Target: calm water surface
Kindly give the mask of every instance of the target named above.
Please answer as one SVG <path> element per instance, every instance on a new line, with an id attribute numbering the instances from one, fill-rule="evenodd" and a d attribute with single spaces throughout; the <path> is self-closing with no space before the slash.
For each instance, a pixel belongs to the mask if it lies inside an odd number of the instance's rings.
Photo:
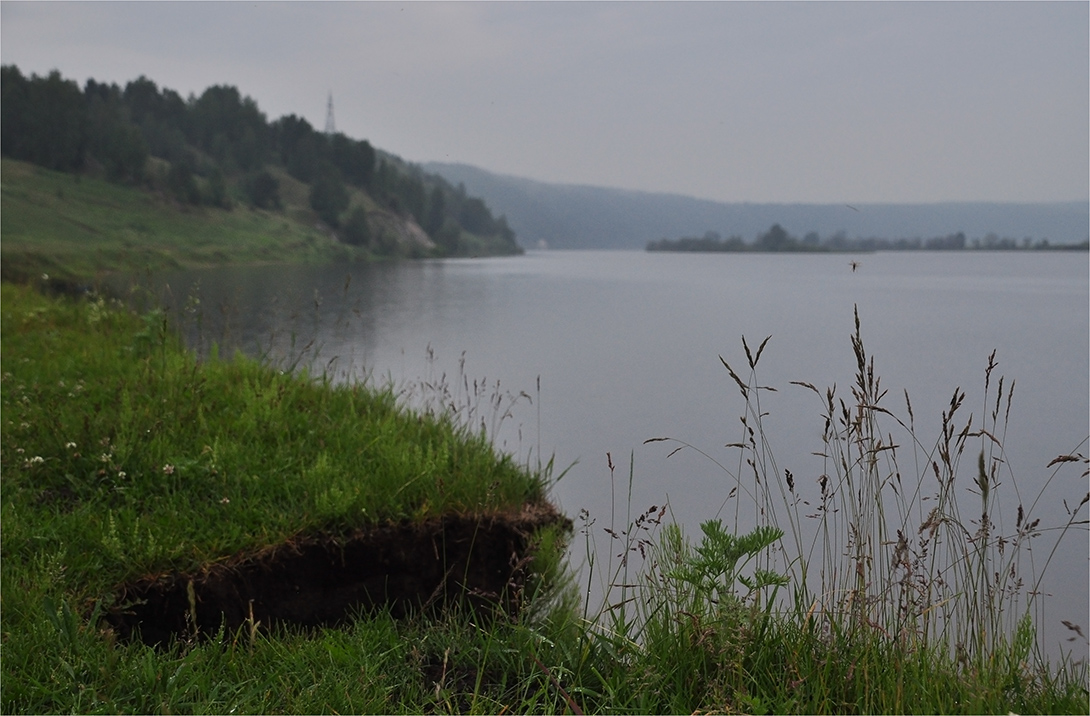
<path id="1" fill-rule="evenodd" d="M 1017 382 L 1005 445 L 1009 464 L 1023 494 L 1035 494 L 1051 473 L 1046 464 L 1057 455 L 1087 451 L 1090 417 L 1090 269 L 1086 253 L 881 253 L 861 256 L 813 255 L 652 254 L 640 252 L 532 252 L 522 257 L 333 267 L 257 267 L 164 274 L 158 288 L 188 325 L 193 346 L 206 349 L 212 340 L 290 364 L 299 361 L 335 372 L 339 380 L 391 380 L 417 402 L 437 395 L 419 387 L 444 381 L 462 405 L 476 405 L 499 446 L 526 459 L 554 456 L 558 467 L 574 466 L 554 488 L 553 497 L 573 519 L 584 508 L 600 526 L 608 526 L 615 499 L 618 525 L 626 513 L 629 469 L 633 478 L 632 514 L 668 501 L 674 517 L 694 532 L 700 520 L 735 514 L 723 504 L 733 482 L 721 468 L 692 451 L 669 456 L 671 445 L 643 441 L 668 435 L 694 445 L 729 467 L 738 463 L 737 451 L 723 446 L 741 439 L 741 397 L 718 356 L 740 369 L 746 365 L 741 336 L 754 348 L 771 335 L 757 369 L 762 383 L 779 389 L 762 397 L 766 426 L 778 464 L 812 487 L 822 472 L 820 403 L 814 394 L 789 383 L 799 379 L 823 389 L 834 384 L 845 399 L 854 374 L 853 309 L 857 305 L 865 344 L 888 391 L 886 407 L 905 417 L 904 390 L 910 395 L 920 438 L 932 445 L 955 387 L 967 392 L 963 419 L 984 413 L 984 369 L 994 348 L 1000 373 Z M 1054 595 L 1043 627 L 1050 651 L 1069 635 L 1059 620 L 1088 625 L 1088 549 L 1085 531 L 1073 534 L 1054 559 L 1045 588 Z M 1043 523 L 1066 520 L 1062 500 L 1075 505 L 1087 492 L 1087 480 L 1074 467 L 1061 473 L 1037 507 Z M 526 393 L 503 421 L 487 404 L 498 383 L 500 395 Z M 607 452 L 618 467 L 611 483 Z"/>

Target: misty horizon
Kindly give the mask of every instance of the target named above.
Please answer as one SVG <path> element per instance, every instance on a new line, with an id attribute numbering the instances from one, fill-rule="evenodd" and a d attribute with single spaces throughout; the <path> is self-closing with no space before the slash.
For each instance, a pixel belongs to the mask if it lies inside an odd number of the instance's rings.
<path id="1" fill-rule="evenodd" d="M 674 194 L 721 202 L 833 204 L 984 202 L 1023 203 L 1083 201 L 1090 197 L 1090 7 L 1085 3 L 681 3 L 486 3 L 336 4 L 44 3 L 4 1 L 0 6 L 0 61 L 41 76 L 55 68 L 68 78 L 123 84 L 142 75 L 185 96 L 218 84 L 234 85 L 272 117 L 296 114 L 323 128 L 329 92 L 336 102 L 338 129 L 411 162 L 464 163 L 496 173 L 554 183 Z"/>

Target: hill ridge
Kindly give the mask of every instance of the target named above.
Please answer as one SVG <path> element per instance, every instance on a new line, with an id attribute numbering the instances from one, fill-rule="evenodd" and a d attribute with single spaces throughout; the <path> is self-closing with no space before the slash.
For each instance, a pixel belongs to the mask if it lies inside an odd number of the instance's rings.
<path id="1" fill-rule="evenodd" d="M 642 249 L 650 241 L 715 231 L 751 240 L 776 222 L 799 236 L 815 231 L 824 238 L 842 232 L 849 238 L 906 238 L 940 236 L 962 232 L 972 239 L 992 234 L 1021 242 L 1026 238 L 1073 245 L 1090 239 L 1090 201 L 1054 202 L 1009 202 L 861 203 L 853 204 L 722 202 L 677 194 L 574 184 L 561 184 L 496 173 L 463 163 L 426 162 L 419 166 L 483 198 L 497 212 L 505 215 L 525 246 L 546 245 L 552 248 L 607 248 Z"/>

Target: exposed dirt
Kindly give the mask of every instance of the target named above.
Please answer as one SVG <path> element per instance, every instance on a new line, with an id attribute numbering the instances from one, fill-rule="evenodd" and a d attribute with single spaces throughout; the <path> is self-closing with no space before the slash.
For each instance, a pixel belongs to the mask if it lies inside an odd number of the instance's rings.
<path id="1" fill-rule="evenodd" d="M 386 524 L 335 537 L 327 535 L 299 536 L 285 543 L 209 565 L 197 573 L 153 575 L 117 588 L 114 608 L 105 617 L 123 639 L 138 638 L 151 645 L 167 643 L 171 637 L 185 638 L 216 633 L 222 624 L 231 631 L 256 622 L 263 628 L 287 624 L 307 627 L 342 624 L 361 612 L 387 607 L 397 617 L 461 603 L 479 610 L 515 610 L 526 576 L 533 531 L 548 525 L 571 523 L 548 505 L 531 505 L 516 514 L 453 515 L 420 522 Z"/>

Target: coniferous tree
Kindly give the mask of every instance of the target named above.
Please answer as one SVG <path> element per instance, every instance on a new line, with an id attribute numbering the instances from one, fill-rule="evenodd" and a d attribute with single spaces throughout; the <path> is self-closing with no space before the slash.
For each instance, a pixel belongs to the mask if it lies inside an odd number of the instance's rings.
<path id="1" fill-rule="evenodd" d="M 326 165 L 320 169 L 318 175 L 311 184 L 310 199 L 311 206 L 323 221 L 333 227 L 338 227 L 340 214 L 348 207 L 349 199 L 347 191 L 337 169 L 331 165 Z"/>
<path id="2" fill-rule="evenodd" d="M 116 85 L 103 85 L 89 79 L 84 92 L 87 104 L 87 153 L 102 166 L 111 181 L 141 181 L 144 177 L 144 172 L 148 151 L 141 132 L 130 121 L 120 88 Z"/>
<path id="3" fill-rule="evenodd" d="M 167 188 L 177 200 L 187 204 L 199 205 L 201 201 L 201 195 L 193 173 L 192 162 L 188 159 L 183 159 L 173 163 L 168 171 L 166 179 Z"/>
<path id="4" fill-rule="evenodd" d="M 368 247 L 371 243 L 371 233 L 367 218 L 367 212 L 363 207 L 357 206 L 350 213 L 343 227 L 342 234 L 345 242 L 352 245 Z"/>
<path id="5" fill-rule="evenodd" d="M 426 232 L 433 237 L 441 230 L 445 217 L 445 204 L 444 193 L 439 185 L 435 185 L 429 197 L 427 219 L 423 226 Z"/>
<path id="6" fill-rule="evenodd" d="M 281 204 L 279 193 L 279 185 L 273 174 L 263 169 L 249 175 L 244 183 L 244 187 L 251 206 L 262 209 L 275 209 L 280 208 Z"/>
<path id="7" fill-rule="evenodd" d="M 64 80 L 56 69 L 44 78 L 33 75 L 28 79 L 23 77 L 16 67 L 6 67 L 2 77 L 4 142 L 3 153 L 55 170 L 70 171 L 83 167 L 86 144 L 86 107 L 83 95 L 75 82 Z"/>

